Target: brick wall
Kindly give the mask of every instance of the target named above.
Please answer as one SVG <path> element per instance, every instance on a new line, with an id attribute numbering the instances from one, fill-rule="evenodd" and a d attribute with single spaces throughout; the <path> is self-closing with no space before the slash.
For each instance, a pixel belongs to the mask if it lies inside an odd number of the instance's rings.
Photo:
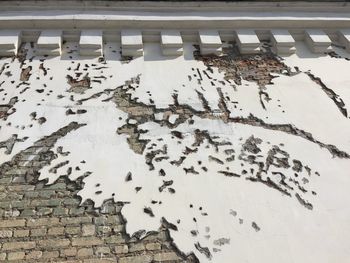
<path id="1" fill-rule="evenodd" d="M 161 228 L 158 232 L 150 233 L 140 241 L 136 235 L 131 237 L 125 233 L 125 221 L 121 213 L 123 205 L 107 199 L 99 210 L 95 209 L 92 201 L 87 201 L 82 204 L 77 192 L 83 187 L 82 178 L 72 182 L 65 176 L 60 177 L 54 184 L 47 185 L 45 181 L 38 181 L 40 168 L 50 163 L 56 157 L 52 149 L 58 138 L 79 127 L 78 123 L 72 123 L 50 135 L 39 140 L 32 146 L 14 156 L 12 160 L 0 166 L 0 257 L 0 261 L 47 262 L 118 262 L 123 263 L 136 262 L 197 262 L 193 255 L 186 258 L 176 248 L 172 243 L 166 228 Z"/>

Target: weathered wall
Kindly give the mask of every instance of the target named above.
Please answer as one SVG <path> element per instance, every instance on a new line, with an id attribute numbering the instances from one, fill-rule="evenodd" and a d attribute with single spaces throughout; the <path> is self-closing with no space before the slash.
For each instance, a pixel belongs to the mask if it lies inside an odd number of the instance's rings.
<path id="1" fill-rule="evenodd" d="M 77 43 L 66 42 L 61 57 L 37 56 L 34 44 L 25 42 L 18 57 L 0 59 L 0 163 L 1 259 L 55 261 L 73 260 L 87 262 L 102 259 L 123 262 L 233 262 L 332 262 L 346 262 L 350 255 L 347 244 L 350 234 L 348 222 L 350 218 L 348 189 L 350 185 L 349 170 L 350 145 L 348 139 L 350 129 L 348 107 L 350 100 L 348 68 L 349 57 L 339 43 L 333 43 L 333 52 L 313 55 L 301 41 L 296 44 L 297 54 L 281 58 L 272 53 L 269 44 L 265 43 L 259 55 L 241 55 L 235 45 L 225 43 L 223 56 L 201 56 L 193 43 L 184 43 L 184 57 L 163 57 L 158 43 L 144 43 L 144 57 L 121 58 L 119 44 L 108 42 L 104 44 L 104 58 L 79 57 Z"/>

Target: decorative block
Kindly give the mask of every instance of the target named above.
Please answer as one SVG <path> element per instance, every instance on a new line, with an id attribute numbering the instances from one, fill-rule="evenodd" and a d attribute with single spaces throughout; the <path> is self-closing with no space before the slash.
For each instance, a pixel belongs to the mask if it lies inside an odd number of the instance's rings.
<path id="1" fill-rule="evenodd" d="M 305 40 L 311 51 L 315 53 L 323 53 L 327 51 L 331 50 L 331 40 L 328 36 L 323 30 L 313 29 L 305 30 Z"/>
<path id="2" fill-rule="evenodd" d="M 295 53 L 296 50 L 295 45 L 295 41 L 293 37 L 291 35 L 288 30 L 279 29 L 275 29 L 270 31 L 271 35 L 271 41 L 273 46 L 273 50 L 278 54 L 291 54 Z"/>
<path id="3" fill-rule="evenodd" d="M 237 44 L 239 49 L 242 54 L 252 54 L 259 53 L 260 51 L 260 46 L 261 44 L 254 30 L 248 29 L 242 29 L 240 30 L 236 30 L 236 34 Z"/>
<path id="4" fill-rule="evenodd" d="M 10 56 L 17 55 L 17 52 L 20 44 L 21 38 L 21 31 L 17 30 L 0 30 L 0 55 L 3 56 Z"/>
<path id="5" fill-rule="evenodd" d="M 200 30 L 199 33 L 200 51 L 202 55 L 212 54 L 219 55 L 222 53 L 222 42 L 218 31 L 216 30 Z"/>
<path id="6" fill-rule="evenodd" d="M 79 51 L 80 55 L 87 56 L 102 56 L 103 54 L 103 41 L 102 30 L 82 30 L 79 43 Z"/>
<path id="7" fill-rule="evenodd" d="M 37 54 L 42 55 L 59 55 L 61 54 L 62 36 L 62 31 L 60 30 L 45 30 L 41 32 L 36 45 L 37 47 Z"/>
<path id="8" fill-rule="evenodd" d="M 122 56 L 139 56 L 143 54 L 143 46 L 142 35 L 141 31 L 137 30 L 123 30 L 121 33 Z"/>
<path id="9" fill-rule="evenodd" d="M 344 30 L 339 30 L 338 33 L 339 40 L 342 45 L 344 45 L 348 53 L 349 51 L 350 53 L 350 29 L 342 29 Z"/>
<path id="10" fill-rule="evenodd" d="M 165 31 L 161 31 L 161 43 L 163 55 L 172 56 L 182 55 L 183 53 L 183 43 L 181 35 L 179 31 L 175 30 L 163 30 Z"/>

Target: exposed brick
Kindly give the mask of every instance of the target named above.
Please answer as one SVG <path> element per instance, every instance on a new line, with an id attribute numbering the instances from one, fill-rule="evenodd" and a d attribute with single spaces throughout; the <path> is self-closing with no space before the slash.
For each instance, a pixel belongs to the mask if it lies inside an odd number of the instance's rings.
<path id="1" fill-rule="evenodd" d="M 30 205 L 34 207 L 56 207 L 60 205 L 62 201 L 63 200 L 58 199 L 44 200 L 38 199 L 36 199 L 31 201 Z"/>
<path id="2" fill-rule="evenodd" d="M 152 262 L 153 258 L 151 255 L 138 255 L 140 256 L 124 257 L 120 258 L 118 263 L 148 263 Z"/>
<path id="3" fill-rule="evenodd" d="M 59 252 L 57 251 L 43 251 L 42 258 L 45 259 L 50 259 L 59 257 Z"/>
<path id="4" fill-rule="evenodd" d="M 100 234 L 106 234 L 112 232 L 112 228 L 109 226 L 98 226 L 97 228 L 97 232 Z"/>
<path id="5" fill-rule="evenodd" d="M 11 183 L 12 179 L 12 176 L 8 176 L 0 178 L 0 183 L 3 184 L 7 184 Z"/>
<path id="6" fill-rule="evenodd" d="M 8 242 L 4 244 L 3 245 L 2 250 L 6 251 L 13 250 L 22 250 L 31 249 L 35 247 L 35 242 L 31 241 L 25 241 L 21 242 Z"/>
<path id="7" fill-rule="evenodd" d="M 153 243 L 147 243 L 146 245 L 146 249 L 149 250 L 160 250 L 161 248 L 161 244 L 159 243 L 155 243 L 151 242 Z"/>
<path id="8" fill-rule="evenodd" d="M 82 237 L 80 238 L 73 238 L 72 241 L 72 245 L 75 246 L 85 246 L 102 245 L 103 243 L 104 242 L 100 239 L 96 237 Z"/>
<path id="9" fill-rule="evenodd" d="M 74 247 L 70 248 L 66 249 L 60 251 L 62 252 L 60 253 L 61 257 L 66 257 L 75 256 L 77 253 L 77 249 Z"/>
<path id="10" fill-rule="evenodd" d="M 29 227 L 47 226 L 59 225 L 59 219 L 57 218 L 40 218 L 38 219 L 32 219 L 28 220 L 27 225 Z"/>
<path id="11" fill-rule="evenodd" d="M 20 215 L 20 211 L 16 209 L 10 209 L 12 210 L 8 210 L 4 212 L 4 216 L 7 217 L 18 217 Z"/>
<path id="12" fill-rule="evenodd" d="M 15 260 L 19 260 L 24 259 L 25 255 L 25 253 L 23 252 L 12 252 L 8 253 L 7 259 L 10 261 Z"/>
<path id="13" fill-rule="evenodd" d="M 80 226 L 69 226 L 65 227 L 65 233 L 69 234 L 70 235 L 76 235 L 80 233 L 81 231 L 81 230 Z"/>
<path id="14" fill-rule="evenodd" d="M 68 198 L 63 200 L 63 204 L 68 206 L 70 205 L 74 206 L 78 206 L 80 204 L 80 200 L 71 198 Z"/>
<path id="15" fill-rule="evenodd" d="M 48 215 L 52 214 L 53 210 L 53 208 L 43 207 L 37 209 L 37 213 L 35 214 L 42 216 Z"/>
<path id="16" fill-rule="evenodd" d="M 97 256 L 109 254 L 111 253 L 111 249 L 109 247 L 105 246 L 100 246 L 102 247 L 97 247 L 95 250 L 95 254 L 99 255 Z"/>
<path id="17" fill-rule="evenodd" d="M 13 233 L 11 230 L 0 230 L 0 238 L 7 238 L 12 237 Z"/>
<path id="18" fill-rule="evenodd" d="M 67 215 L 68 213 L 68 209 L 66 208 L 60 207 L 58 207 L 54 209 L 53 212 L 54 215 L 57 216 Z"/>
<path id="19" fill-rule="evenodd" d="M 20 175 L 24 176 L 26 174 L 27 170 L 26 168 L 15 168 L 17 169 L 12 169 L 5 172 L 4 175 Z"/>
<path id="20" fill-rule="evenodd" d="M 93 249 L 91 248 L 82 248 L 78 250 L 77 255 L 80 258 L 88 257 L 93 255 Z"/>
<path id="21" fill-rule="evenodd" d="M 110 215 L 108 216 L 101 216 L 97 218 L 95 218 L 95 224 L 100 225 L 116 224 L 120 224 L 121 222 L 118 216 L 116 215 Z"/>
<path id="22" fill-rule="evenodd" d="M 57 183 L 49 185 L 45 188 L 55 190 L 64 189 L 66 188 L 66 184 L 64 183 Z"/>
<path id="23" fill-rule="evenodd" d="M 121 225 L 113 226 L 112 228 L 113 232 L 117 233 L 118 232 L 123 232 L 125 229 L 124 225 L 120 224 Z"/>
<path id="24" fill-rule="evenodd" d="M 25 237 L 29 236 L 29 230 L 27 229 L 18 229 L 20 230 L 15 230 L 13 236 L 16 237 Z"/>
<path id="25" fill-rule="evenodd" d="M 6 195 L 6 199 L 11 201 L 12 202 L 18 200 L 16 201 L 22 200 L 23 196 L 23 194 L 21 194 L 14 192 L 7 192 Z M 26 202 L 29 203 L 29 201 Z"/>
<path id="26" fill-rule="evenodd" d="M 87 217 L 74 217 L 72 218 L 68 217 L 64 217 L 66 218 L 61 218 L 61 223 L 65 225 L 76 224 L 91 223 L 92 219 L 93 218 Z"/>
<path id="27" fill-rule="evenodd" d="M 38 195 L 39 197 L 47 199 L 50 198 L 56 194 L 54 190 L 42 190 L 38 192 Z"/>
<path id="28" fill-rule="evenodd" d="M 38 259 L 42 257 L 43 252 L 41 251 L 30 251 L 26 256 L 25 258 L 28 260 L 29 259 Z"/>
<path id="29" fill-rule="evenodd" d="M 116 262 L 114 263 L 118 262 L 115 258 L 99 258 L 95 259 L 84 259 L 83 263 L 109 263 Z"/>
<path id="30" fill-rule="evenodd" d="M 70 245 L 70 240 L 68 239 L 49 239 L 45 240 L 39 240 L 37 245 L 43 248 L 55 248 L 66 247 Z"/>
<path id="31" fill-rule="evenodd" d="M 55 261 L 55 263 L 83 263 L 83 260 L 79 260 L 71 259 L 69 260 L 65 260 Z"/>
<path id="32" fill-rule="evenodd" d="M 108 237 L 105 239 L 108 244 L 115 244 L 124 243 L 125 241 L 125 239 L 121 236 L 123 235 L 118 234 L 113 236 Z"/>
<path id="33" fill-rule="evenodd" d="M 33 209 L 27 208 L 29 209 L 24 209 L 21 213 L 21 217 L 30 217 L 35 215 L 36 214 L 36 210 L 34 209 Z"/>
<path id="34" fill-rule="evenodd" d="M 101 213 L 104 214 L 112 214 L 116 213 L 116 207 L 112 202 L 108 201 L 104 203 L 101 208 Z"/>
<path id="35" fill-rule="evenodd" d="M 90 236 L 95 234 L 95 225 L 83 225 L 82 228 L 82 232 L 83 236 Z"/>
<path id="36" fill-rule="evenodd" d="M 1 228 L 18 227 L 25 226 L 25 220 L 23 219 L 12 219 L 10 220 L 0 220 L 0 228 Z"/>
<path id="37" fill-rule="evenodd" d="M 154 255 L 154 260 L 157 261 L 161 262 L 166 261 L 171 261 L 178 260 L 179 258 L 179 256 L 174 252 L 168 252 L 164 253 L 158 253 Z"/>
<path id="38" fill-rule="evenodd" d="M 0 253 L 0 260 L 3 261 L 6 259 L 6 253 Z"/>
<path id="39" fill-rule="evenodd" d="M 135 244 L 130 244 L 129 248 L 129 252 L 134 252 L 141 251 L 145 249 L 145 247 L 143 243 L 133 243 Z"/>
<path id="40" fill-rule="evenodd" d="M 34 237 L 45 236 L 47 232 L 47 229 L 44 227 L 40 227 L 42 228 L 31 229 L 30 234 L 30 236 Z"/>
<path id="41" fill-rule="evenodd" d="M 27 192 L 24 194 L 25 198 L 37 198 L 39 196 L 39 192 L 33 191 L 29 192 Z"/>
<path id="42" fill-rule="evenodd" d="M 48 235 L 63 235 L 64 233 L 65 228 L 63 227 L 52 227 L 54 228 L 49 228 L 48 231 Z"/>
<path id="43" fill-rule="evenodd" d="M 124 254 L 128 253 L 128 247 L 125 243 L 124 245 L 121 245 L 115 246 L 115 250 L 116 254 Z"/>
<path id="44" fill-rule="evenodd" d="M 82 207 L 78 207 L 80 208 L 71 208 L 69 212 L 70 215 L 75 216 L 81 215 L 84 214 L 85 209 Z"/>
<path id="45" fill-rule="evenodd" d="M 27 192 L 35 189 L 35 186 L 34 185 L 22 184 L 20 185 L 10 185 L 8 186 L 8 190 L 11 192 L 20 192 L 22 191 Z"/>

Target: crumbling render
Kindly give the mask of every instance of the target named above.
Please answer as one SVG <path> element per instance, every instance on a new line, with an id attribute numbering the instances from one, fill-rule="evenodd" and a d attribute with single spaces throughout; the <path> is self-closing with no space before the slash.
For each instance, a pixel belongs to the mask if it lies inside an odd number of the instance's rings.
<path id="1" fill-rule="evenodd" d="M 86 90 L 91 88 L 90 83 L 90 79 L 88 76 L 88 74 L 87 74 L 80 80 L 75 79 L 71 76 L 69 75 L 65 76 L 67 77 L 67 81 L 70 86 L 69 92 L 80 93 L 78 94 L 83 94 Z"/>
<path id="2" fill-rule="evenodd" d="M 310 72 L 305 72 L 310 78 L 312 80 L 321 87 L 322 91 L 324 91 L 328 97 L 332 100 L 344 117 L 348 118 L 347 109 L 345 108 L 345 104 L 338 94 L 337 94 L 331 89 L 326 86 L 319 77 L 317 77 L 313 74 Z"/>
<path id="3" fill-rule="evenodd" d="M 344 151 L 340 150 L 334 145 L 324 143 L 314 138 L 312 134 L 298 128 L 291 124 L 269 124 L 251 114 L 247 117 L 226 117 L 230 115 L 225 101 L 221 99 L 219 103 L 223 105 L 221 108 L 226 112 L 220 115 L 214 115 L 210 114 L 205 111 L 197 111 L 190 106 L 185 104 L 179 104 L 174 96 L 174 103 L 167 108 L 158 109 L 154 106 L 138 102 L 134 99 L 131 99 L 131 96 L 128 92 L 128 90 L 137 88 L 137 84 L 138 78 L 129 81 L 130 84 L 134 82 L 135 88 L 131 84 L 120 86 L 114 89 L 106 89 L 105 91 L 97 93 L 83 100 L 79 100 L 76 104 L 81 104 L 85 101 L 99 97 L 103 94 L 112 94 L 112 97 L 104 101 L 113 101 L 118 108 L 129 114 L 129 118 L 137 120 L 136 126 L 146 122 L 151 121 L 164 125 L 170 128 L 174 128 L 195 116 L 202 118 L 213 119 L 220 119 L 228 123 L 236 123 L 258 127 L 270 130 L 283 132 L 291 135 L 300 137 L 318 145 L 322 148 L 326 149 L 334 156 L 340 158 L 350 158 L 350 155 Z M 176 123 L 172 124 L 165 120 L 155 120 L 155 113 L 164 113 L 169 111 L 180 116 L 179 117 Z M 137 142 L 144 144 L 144 142 L 137 141 L 138 136 L 134 135 Z M 129 129 L 129 134 L 131 134 L 130 130 L 134 132 L 134 129 Z M 124 126 L 117 131 L 123 130 Z M 126 124 L 127 126 L 131 124 Z"/>

